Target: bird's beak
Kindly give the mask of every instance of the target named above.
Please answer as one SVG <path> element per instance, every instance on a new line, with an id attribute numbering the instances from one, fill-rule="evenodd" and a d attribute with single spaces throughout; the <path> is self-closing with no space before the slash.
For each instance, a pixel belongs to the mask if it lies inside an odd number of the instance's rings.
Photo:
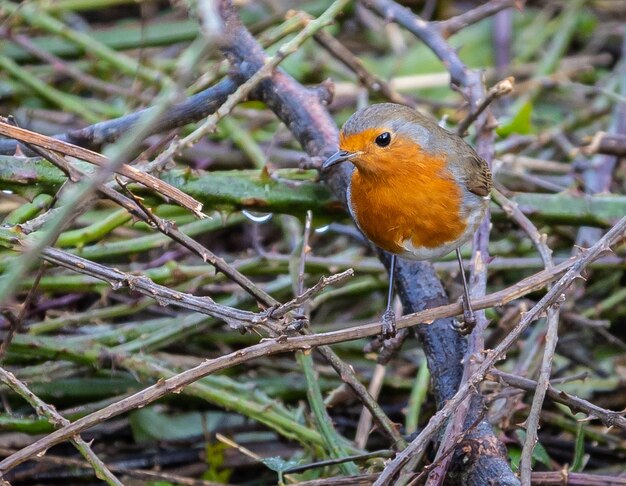
<path id="1" fill-rule="evenodd" d="M 334 154 L 327 159 L 322 165 L 322 171 L 325 171 L 334 166 L 340 163 L 351 160 L 358 154 L 351 152 L 340 150 Z"/>

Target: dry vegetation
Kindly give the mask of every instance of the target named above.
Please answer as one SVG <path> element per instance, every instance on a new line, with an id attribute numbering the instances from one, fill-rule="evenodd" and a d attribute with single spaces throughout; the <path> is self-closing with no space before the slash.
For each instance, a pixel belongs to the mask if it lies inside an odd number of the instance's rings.
<path id="1" fill-rule="evenodd" d="M 621 0 L 522 1 L 394 0 L 212 1 L 90 0 L 0 1 L 0 329 L 0 480 L 16 484 L 318 484 L 626 484 L 626 332 L 626 247 L 626 57 L 626 7 Z M 321 161 L 336 150 L 338 128 L 358 106 L 387 99 L 426 111 L 466 137 L 492 166 L 496 187 L 490 216 L 464 250 L 479 325 L 468 338 L 457 333 L 451 324 L 460 313 L 460 276 L 453 255 L 434 264 L 403 262 L 398 269 L 398 338 L 380 343 L 378 319 L 385 305 L 388 258 L 368 246 L 344 212 L 348 168 L 319 175 Z"/>

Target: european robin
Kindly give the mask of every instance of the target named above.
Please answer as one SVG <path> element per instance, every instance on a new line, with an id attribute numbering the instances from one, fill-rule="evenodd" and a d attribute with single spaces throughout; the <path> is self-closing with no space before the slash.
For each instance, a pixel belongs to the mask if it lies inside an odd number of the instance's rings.
<path id="1" fill-rule="evenodd" d="M 492 179 L 487 163 L 459 136 L 441 127 L 432 119 L 406 106 L 389 103 L 370 105 L 354 113 L 341 129 L 339 141 L 340 150 L 323 162 L 322 171 L 348 160 L 355 165 L 348 188 L 347 198 L 351 215 L 364 235 L 376 245 L 391 254 L 391 260 L 387 308 L 382 319 L 383 338 L 395 336 L 395 315 L 391 308 L 393 283 L 396 257 L 418 260 L 434 260 L 456 250 L 464 287 L 464 325 L 466 330 L 473 327 L 475 320 L 471 306 L 459 247 L 472 237 L 482 220 L 489 204 Z"/>

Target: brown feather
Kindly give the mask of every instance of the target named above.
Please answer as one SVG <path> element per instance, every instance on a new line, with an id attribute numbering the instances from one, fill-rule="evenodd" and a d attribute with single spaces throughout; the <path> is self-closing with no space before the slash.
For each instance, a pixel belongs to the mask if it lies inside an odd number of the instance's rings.
<path id="1" fill-rule="evenodd" d="M 479 196 L 484 197 L 489 195 L 492 188 L 492 176 L 489 168 L 486 162 L 476 154 L 472 154 L 469 158 L 466 158 L 466 172 L 468 177 L 466 179 L 466 188 L 471 192 Z"/>

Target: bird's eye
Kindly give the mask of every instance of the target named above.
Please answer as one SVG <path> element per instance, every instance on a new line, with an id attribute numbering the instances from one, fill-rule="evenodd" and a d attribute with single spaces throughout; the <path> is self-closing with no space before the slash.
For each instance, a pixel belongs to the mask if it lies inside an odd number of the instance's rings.
<path id="1" fill-rule="evenodd" d="M 391 134 L 388 132 L 383 132 L 383 133 L 376 137 L 375 142 L 378 146 L 383 147 L 384 147 L 388 146 L 391 140 Z"/>

